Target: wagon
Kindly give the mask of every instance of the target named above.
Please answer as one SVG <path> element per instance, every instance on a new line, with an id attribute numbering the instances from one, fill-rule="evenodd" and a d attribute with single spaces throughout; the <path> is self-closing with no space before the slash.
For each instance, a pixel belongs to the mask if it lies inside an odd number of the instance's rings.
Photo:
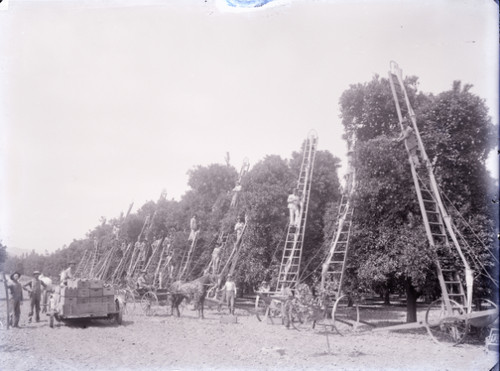
<path id="1" fill-rule="evenodd" d="M 93 281 L 74 280 L 64 287 L 57 287 L 55 291 L 51 296 L 47 315 L 49 316 L 49 325 L 52 329 L 54 325 L 54 320 L 58 321 L 67 322 L 82 320 L 91 320 L 104 319 L 113 320 L 118 324 L 122 324 L 123 314 L 123 302 L 116 296 L 113 288 L 104 287 L 102 281 L 93 280 Z"/>
<path id="2" fill-rule="evenodd" d="M 159 306 L 171 306 L 171 294 L 168 289 L 164 288 L 159 289 L 154 287 L 150 289 L 140 289 L 136 290 L 140 297 L 140 306 L 143 312 L 147 316 L 151 316 L 159 312 Z"/>

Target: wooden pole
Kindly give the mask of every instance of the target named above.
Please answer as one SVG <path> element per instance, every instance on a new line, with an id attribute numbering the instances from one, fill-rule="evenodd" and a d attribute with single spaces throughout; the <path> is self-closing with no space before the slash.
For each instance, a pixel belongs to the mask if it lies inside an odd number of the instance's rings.
<path id="1" fill-rule="evenodd" d="M 7 317 L 7 321 L 6 328 L 9 329 L 10 325 L 10 314 L 9 295 L 8 291 L 7 280 L 5 274 L 5 272 L 2 272 L 2 276 L 4 284 L 4 286 L 6 297 L 6 305 Z"/>

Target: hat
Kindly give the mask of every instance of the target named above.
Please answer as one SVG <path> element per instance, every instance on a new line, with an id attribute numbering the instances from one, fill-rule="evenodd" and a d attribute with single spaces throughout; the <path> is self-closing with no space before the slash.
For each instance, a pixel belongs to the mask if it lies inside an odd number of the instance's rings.
<path id="1" fill-rule="evenodd" d="M 13 272 L 10 276 L 11 280 L 14 280 L 13 276 L 16 274 L 18 275 L 18 278 L 22 275 L 18 272 L 17 271 Z"/>
<path id="2" fill-rule="evenodd" d="M 40 271 L 37 270 L 33 272 L 33 275 L 40 275 L 41 274 Z"/>

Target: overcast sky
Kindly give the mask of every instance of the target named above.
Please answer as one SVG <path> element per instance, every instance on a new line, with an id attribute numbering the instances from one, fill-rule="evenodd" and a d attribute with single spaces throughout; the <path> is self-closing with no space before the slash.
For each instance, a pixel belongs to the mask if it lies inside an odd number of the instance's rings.
<path id="1" fill-rule="evenodd" d="M 276 1 L 258 9 L 241 11 L 227 6 L 225 0 L 105 1 L 32 1 L 10 0 L 8 10 L 0 13 L 0 238 L 8 247 L 49 252 L 82 237 L 97 224 L 100 217 L 117 217 L 133 200 L 137 208 L 148 200 L 157 200 L 163 188 L 176 200 L 187 190 L 187 171 L 197 165 L 224 163 L 224 154 L 229 151 L 232 164 L 238 169 L 246 156 L 253 165 L 269 153 L 288 157 L 299 148 L 311 128 L 318 132 L 320 147 L 343 159 L 346 151 L 338 108 L 339 97 L 351 84 L 369 81 L 376 74 L 386 77 L 390 60 L 397 61 L 405 74 L 419 76 L 421 91 L 436 93 L 450 89 L 454 79 L 475 85 L 471 91 L 485 99 L 496 124 L 498 113 L 498 8 L 492 0 L 449 1 Z"/>

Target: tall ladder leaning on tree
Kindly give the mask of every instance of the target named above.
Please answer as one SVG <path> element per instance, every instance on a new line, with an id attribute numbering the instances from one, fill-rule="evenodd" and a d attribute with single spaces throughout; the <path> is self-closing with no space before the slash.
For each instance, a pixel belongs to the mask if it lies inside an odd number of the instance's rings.
<path id="1" fill-rule="evenodd" d="M 131 260 L 127 272 L 127 280 L 129 280 L 133 277 L 135 272 L 143 270 L 148 258 L 146 255 L 146 253 L 149 248 L 147 238 L 144 236 L 147 235 L 153 224 L 153 222 L 156 216 L 156 210 L 152 216 L 147 216 L 142 229 L 138 237 L 136 242 Z"/>
<path id="2" fill-rule="evenodd" d="M 405 129 L 402 122 L 406 119 L 405 115 L 410 119 L 412 127 L 416 136 L 422 164 L 417 168 L 405 140 L 405 146 L 408 153 L 412 176 L 424 225 L 429 244 L 437 253 L 435 264 L 444 304 L 447 312 L 452 315 L 455 302 L 467 310 L 467 314 L 471 312 L 473 282 L 472 271 L 459 243 L 451 217 L 446 210 L 441 197 L 441 192 L 435 178 L 432 165 L 427 156 L 418 128 L 415 114 L 411 106 L 403 80 L 402 71 L 393 60 L 390 64 L 389 79 L 401 130 Z M 466 285 L 465 291 L 459 273 L 455 268 L 458 258 L 463 266 Z"/>
<path id="3" fill-rule="evenodd" d="M 198 236 L 200 231 L 199 229 L 194 232 L 194 235 L 190 245 L 189 249 L 183 253 L 177 274 L 177 280 L 182 280 L 186 275 L 189 265 L 190 267 L 191 261 L 191 257 L 195 249 L 196 245 L 198 241 Z"/>
<path id="4" fill-rule="evenodd" d="M 312 131 L 309 134 L 304 146 L 302 162 L 299 177 L 297 184 L 297 189 L 300 193 L 299 195 L 300 199 L 299 220 L 298 226 L 289 223 L 277 283 L 276 292 L 280 291 L 286 288 L 294 289 L 299 282 L 300 265 L 302 257 L 302 253 L 307 217 L 314 165 L 317 148 L 318 138 L 316 132 Z"/>
<path id="5" fill-rule="evenodd" d="M 111 275 L 111 283 L 120 285 L 125 283 L 122 281 L 128 279 L 132 276 L 129 272 L 131 268 L 131 264 L 136 260 L 139 249 L 138 243 L 143 235 L 144 231 L 148 224 L 151 217 L 148 215 L 145 220 L 142 227 L 141 231 L 135 242 L 129 242 L 123 253 L 123 255 L 118 264 Z"/>
<path id="6" fill-rule="evenodd" d="M 345 176 L 345 183 L 342 190 L 340 205 L 338 211 L 338 215 L 336 231 L 328 253 L 322 265 L 321 284 L 322 292 L 333 296 L 328 299 L 335 301 L 340 300 L 343 295 L 342 286 L 348 254 L 352 221 L 354 210 L 352 203 L 352 197 L 355 187 L 354 143 L 353 139 L 347 154 L 347 170 Z"/>
<path id="7" fill-rule="evenodd" d="M 113 234 L 114 238 L 110 241 L 102 258 L 98 262 L 95 271 L 95 278 L 101 280 L 106 281 L 110 281 L 112 272 L 111 269 L 114 263 L 116 263 L 116 256 L 118 252 L 124 250 L 125 246 L 124 242 L 121 246 L 118 239 L 119 237 L 119 232 L 124 222 L 130 214 L 131 210 L 133 206 L 133 201 L 129 206 L 127 213 L 123 217 L 123 212 L 120 217 L 118 226 L 113 226 Z"/>
<path id="8" fill-rule="evenodd" d="M 224 264 L 222 264 L 222 257 L 225 252 L 227 243 L 228 243 L 230 235 L 233 231 L 231 230 L 221 230 L 219 234 L 216 247 L 220 248 L 219 254 L 220 260 L 218 266 L 214 266 L 215 263 L 212 258 L 206 270 L 209 271 L 212 269 L 212 273 L 218 275 L 221 285 L 228 274 L 233 274 L 239 257 L 240 248 L 244 233 L 246 230 L 248 220 L 246 215 L 244 219 L 244 224 L 239 235 L 236 232 L 236 238 L 235 238 L 232 250 L 227 254 Z M 235 188 L 233 190 L 234 194 L 233 194 L 229 210 L 231 212 L 237 210 L 238 205 L 239 193 L 241 189 L 242 180 L 249 171 L 249 162 L 246 157 L 243 162 Z M 238 217 L 238 223 L 239 221 L 239 215 Z"/>

